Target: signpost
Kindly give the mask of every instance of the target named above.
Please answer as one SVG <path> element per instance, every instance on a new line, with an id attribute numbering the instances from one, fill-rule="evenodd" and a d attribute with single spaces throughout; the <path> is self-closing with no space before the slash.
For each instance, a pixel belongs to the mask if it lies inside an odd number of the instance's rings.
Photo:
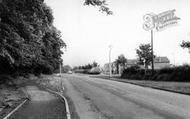
<path id="1" fill-rule="evenodd" d="M 151 50 L 152 56 L 152 75 L 154 71 L 154 60 L 153 45 L 153 30 L 156 29 L 158 31 L 162 30 L 167 27 L 172 25 L 177 24 L 177 23 L 180 18 L 176 16 L 175 15 L 175 11 L 176 11 L 174 8 L 173 10 L 169 10 L 158 14 L 157 15 L 153 13 L 148 14 L 144 15 L 143 19 L 144 19 L 143 29 L 147 31 L 151 31 L 151 46 L 152 52 Z"/>

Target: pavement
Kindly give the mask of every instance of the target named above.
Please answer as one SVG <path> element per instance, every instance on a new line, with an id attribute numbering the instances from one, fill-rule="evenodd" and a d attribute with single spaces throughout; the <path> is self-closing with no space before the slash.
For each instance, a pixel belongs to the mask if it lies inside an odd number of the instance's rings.
<path id="1" fill-rule="evenodd" d="M 89 77 L 88 75 L 64 74 L 62 77 L 62 81 L 66 91 L 66 95 L 72 102 L 74 106 L 76 112 L 77 112 L 80 119 L 190 119 L 190 96 L 169 92 L 148 88 L 130 84 L 126 83 L 118 82 L 96 78 Z"/>
<path id="2" fill-rule="evenodd" d="M 34 85 L 30 85 L 26 87 L 26 90 L 30 98 L 30 100 L 15 112 L 9 119 L 66 119 L 65 108 L 64 102 L 58 97 L 53 94 L 50 93 L 46 91 L 41 89 L 38 87 Z"/>

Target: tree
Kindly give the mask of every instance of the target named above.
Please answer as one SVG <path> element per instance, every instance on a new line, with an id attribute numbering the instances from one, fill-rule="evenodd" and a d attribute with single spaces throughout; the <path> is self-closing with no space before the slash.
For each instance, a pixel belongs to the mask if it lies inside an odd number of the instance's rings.
<path id="1" fill-rule="evenodd" d="M 72 70 L 72 67 L 68 65 L 65 65 L 65 67 L 64 65 L 62 69 L 64 73 L 66 73 Z"/>
<path id="2" fill-rule="evenodd" d="M 111 15 L 114 13 L 110 10 L 111 9 L 107 7 L 108 3 L 107 5 L 106 0 L 85 0 L 84 5 L 88 5 L 97 6 L 99 7 L 99 11 L 104 12 L 108 13 L 107 14 L 107 15 Z"/>
<path id="3" fill-rule="evenodd" d="M 92 67 L 98 67 L 98 63 L 94 61 L 92 64 Z"/>
<path id="4" fill-rule="evenodd" d="M 119 66 L 125 67 L 125 65 L 127 62 L 127 60 L 123 54 L 122 54 L 120 55 L 119 55 L 117 59 L 115 61 L 117 69 L 117 73 L 119 73 Z"/>
<path id="5" fill-rule="evenodd" d="M 98 67 L 99 66 L 97 62 L 94 61 L 93 63 L 89 63 L 85 65 L 81 66 L 75 66 L 74 69 L 82 69 L 89 70 L 95 67 Z"/>
<path id="6" fill-rule="evenodd" d="M 183 42 L 179 45 L 183 48 L 185 48 L 189 49 L 189 54 L 190 52 L 190 42 L 188 41 L 181 41 Z"/>
<path id="7" fill-rule="evenodd" d="M 148 64 L 149 66 L 152 60 L 152 55 L 151 50 L 152 52 L 151 45 L 149 44 L 142 44 L 138 47 L 140 48 L 136 50 L 137 56 L 138 54 L 139 62 L 139 63 L 145 65 L 145 69 L 147 70 L 148 68 Z"/>
<path id="8" fill-rule="evenodd" d="M 61 35 L 59 31 L 53 26 L 53 18 L 52 11 L 44 2 L 44 0 L 2 0 L 0 3 L 0 43 L 0 73 L 7 73 L 11 74 L 16 72 L 35 73 L 37 74 L 42 73 L 50 73 L 58 66 L 61 59 L 61 54 L 63 53 L 60 49 L 67 46 L 61 39 Z M 6 70 L 1 67 L 6 66 Z"/>
<path id="9" fill-rule="evenodd" d="M 63 54 L 60 48 L 65 48 L 66 44 L 62 40 L 60 31 L 56 29 L 53 25 L 53 17 L 51 8 L 46 5 L 43 0 L 0 0 L 0 59 L 0 73 L 7 73 L 11 74 L 17 72 L 21 73 L 22 72 L 39 74 L 42 73 L 50 73 L 58 67 L 61 60 L 61 54 Z M 108 8 L 105 0 L 84 0 L 84 4 L 87 5 L 98 6 L 101 12 L 106 12 L 109 16 L 113 12 Z M 89 68 L 92 66 L 88 65 L 87 67 Z"/>

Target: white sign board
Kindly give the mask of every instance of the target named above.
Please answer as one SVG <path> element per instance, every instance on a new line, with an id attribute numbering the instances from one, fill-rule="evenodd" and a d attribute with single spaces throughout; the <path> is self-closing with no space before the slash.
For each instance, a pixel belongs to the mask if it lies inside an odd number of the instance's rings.
<path id="1" fill-rule="evenodd" d="M 150 14 L 146 14 L 143 18 L 145 22 L 143 25 L 143 28 L 148 31 L 149 30 L 153 30 L 154 28 L 158 31 L 166 27 L 177 23 L 180 18 L 175 16 L 175 13 L 173 13 L 177 10 L 173 9 L 175 10 L 169 10 L 165 12 L 161 13 L 157 15 L 152 13 Z"/>

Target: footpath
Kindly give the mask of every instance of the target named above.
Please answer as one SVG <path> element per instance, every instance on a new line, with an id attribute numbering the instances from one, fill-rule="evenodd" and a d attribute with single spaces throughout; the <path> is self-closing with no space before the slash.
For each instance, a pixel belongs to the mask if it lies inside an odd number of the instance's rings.
<path id="1" fill-rule="evenodd" d="M 46 90 L 46 89 L 39 85 L 34 82 L 36 81 L 32 81 L 28 80 L 27 83 L 23 84 L 25 94 L 28 99 L 25 103 L 7 118 L 5 119 L 67 119 L 66 114 L 65 103 L 63 99 L 52 93 Z"/>

